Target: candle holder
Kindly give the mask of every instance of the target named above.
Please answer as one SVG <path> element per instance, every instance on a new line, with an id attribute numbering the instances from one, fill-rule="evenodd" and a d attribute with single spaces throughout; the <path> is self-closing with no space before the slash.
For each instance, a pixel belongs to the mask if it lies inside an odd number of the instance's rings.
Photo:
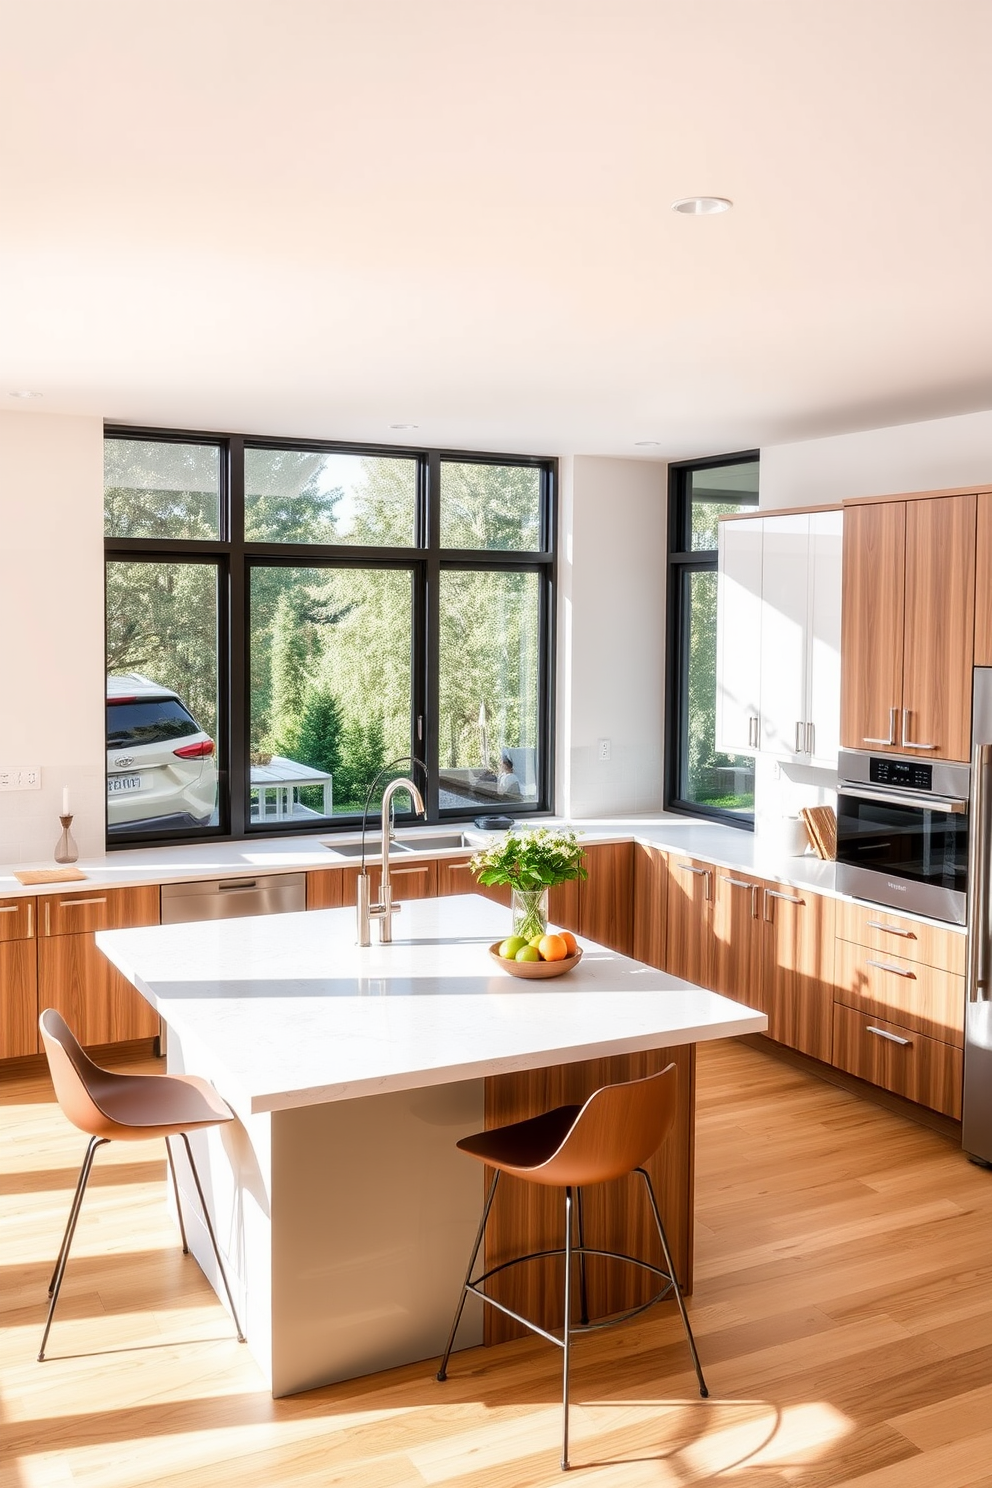
<path id="1" fill-rule="evenodd" d="M 69 829 L 74 817 L 70 814 L 59 816 L 59 819 L 63 830 L 56 846 L 54 856 L 56 863 L 65 864 L 76 862 L 78 856 L 78 849 Z"/>

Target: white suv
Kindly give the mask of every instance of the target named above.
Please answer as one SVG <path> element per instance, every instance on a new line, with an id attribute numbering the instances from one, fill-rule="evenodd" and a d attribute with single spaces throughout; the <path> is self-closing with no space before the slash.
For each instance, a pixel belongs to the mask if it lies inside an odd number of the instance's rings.
<path id="1" fill-rule="evenodd" d="M 134 830 L 146 825 L 160 831 L 208 825 L 214 817 L 217 794 L 217 769 L 214 741 L 202 730 L 176 693 L 136 674 L 107 678 L 107 785 L 109 833 Z"/>

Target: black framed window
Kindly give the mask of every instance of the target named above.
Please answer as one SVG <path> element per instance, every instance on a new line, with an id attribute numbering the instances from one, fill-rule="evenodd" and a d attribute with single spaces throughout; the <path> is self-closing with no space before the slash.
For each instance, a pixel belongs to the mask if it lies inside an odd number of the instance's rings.
<path id="1" fill-rule="evenodd" d="M 667 808 L 754 829 L 754 761 L 750 757 L 724 754 L 716 748 L 717 573 L 718 518 L 758 507 L 758 451 L 752 451 L 673 464 L 669 468 L 669 510 L 666 801 Z"/>
<path id="2" fill-rule="evenodd" d="M 389 762 L 407 756 L 419 763 L 428 820 L 549 811 L 553 798 L 552 678 L 554 665 L 556 462 L 548 459 L 108 427 L 105 439 L 108 842 L 112 845 L 355 826 L 372 780 L 385 769 L 374 803 L 392 774 Z"/>

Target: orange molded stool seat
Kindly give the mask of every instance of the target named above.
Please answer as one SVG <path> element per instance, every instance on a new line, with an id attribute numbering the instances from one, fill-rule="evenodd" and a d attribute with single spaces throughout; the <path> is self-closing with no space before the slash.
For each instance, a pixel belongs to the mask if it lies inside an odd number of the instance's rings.
<path id="1" fill-rule="evenodd" d="M 112 1140 L 143 1140 L 164 1137 L 172 1176 L 184 1254 L 188 1248 L 170 1136 L 182 1136 L 205 1222 L 236 1325 L 239 1342 L 244 1339 L 187 1136 L 188 1131 L 216 1126 L 234 1119 L 234 1114 L 208 1082 L 191 1075 L 124 1074 L 107 1071 L 90 1060 L 59 1013 L 51 1008 L 40 1014 L 39 1025 L 58 1102 L 66 1118 L 90 1137 L 49 1290 L 51 1301 L 38 1358 L 42 1362 L 73 1237 L 96 1148 Z"/>
<path id="2" fill-rule="evenodd" d="M 457 1147 L 495 1169 L 437 1379 L 443 1381 L 466 1297 L 470 1292 L 563 1349 L 563 1425 L 561 1469 L 568 1470 L 569 1380 L 570 1345 L 573 1335 L 622 1322 L 672 1294 L 677 1302 L 702 1398 L 709 1396 L 650 1177 L 643 1165 L 669 1136 L 676 1114 L 677 1068 L 674 1064 L 649 1077 L 598 1089 L 583 1105 L 563 1106 L 533 1118 L 472 1135 L 458 1142 Z M 565 1247 L 512 1258 L 472 1281 L 472 1275 L 502 1171 L 536 1184 L 565 1187 Z M 583 1242 L 581 1188 L 635 1172 L 642 1176 L 655 1222 L 667 1271 L 642 1260 L 585 1246 Z M 565 1262 L 563 1335 L 560 1339 L 486 1294 L 482 1287 L 496 1274 L 527 1260 L 561 1254 Z M 589 1255 L 606 1256 L 650 1271 L 665 1283 L 652 1298 L 618 1316 L 589 1324 L 585 1315 L 584 1258 Z M 576 1326 L 571 1320 L 572 1257 L 578 1255 L 582 1296 L 582 1322 Z M 577 1196 L 578 1244 L 573 1244 L 573 1188 Z"/>

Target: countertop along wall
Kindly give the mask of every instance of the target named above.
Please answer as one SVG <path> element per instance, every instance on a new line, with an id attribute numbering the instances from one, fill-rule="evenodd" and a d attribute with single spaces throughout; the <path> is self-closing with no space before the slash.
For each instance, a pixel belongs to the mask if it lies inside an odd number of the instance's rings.
<path id="1" fill-rule="evenodd" d="M 90 855 L 103 851 L 105 774 L 104 730 L 103 429 L 102 419 L 0 412 L 0 632 L 3 661 L 0 694 L 0 768 L 41 766 L 42 789 L 0 793 L 0 862 L 50 861 L 59 835 L 63 785 L 70 787 L 73 829 L 81 854 Z"/>

